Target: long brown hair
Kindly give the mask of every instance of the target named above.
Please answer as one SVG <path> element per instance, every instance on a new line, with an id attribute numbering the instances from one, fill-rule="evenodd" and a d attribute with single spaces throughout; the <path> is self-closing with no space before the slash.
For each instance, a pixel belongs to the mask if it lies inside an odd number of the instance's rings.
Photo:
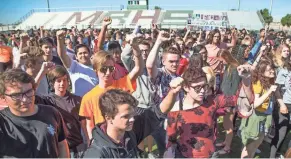
<path id="1" fill-rule="evenodd" d="M 227 72 L 229 73 L 229 77 L 231 74 L 230 72 L 234 69 L 235 69 L 240 65 L 238 61 L 233 57 L 229 51 L 225 49 L 221 49 L 220 51 L 219 49 L 218 56 L 219 57 L 223 58 L 226 63 L 227 63 L 228 67 L 227 68 Z"/>
<path id="2" fill-rule="evenodd" d="M 207 44 L 212 44 L 213 42 L 213 38 L 216 33 L 220 34 L 219 35 L 219 43 L 221 40 L 221 34 L 219 30 L 217 29 L 215 29 L 211 31 L 208 35 L 207 40 Z"/>
<path id="3" fill-rule="evenodd" d="M 223 58 L 228 65 L 232 67 L 236 67 L 235 68 L 239 66 L 240 65 L 238 61 L 234 58 L 228 50 L 224 49 L 220 49 L 218 52 L 218 57 L 219 57 Z"/>
<path id="4" fill-rule="evenodd" d="M 283 67 L 283 64 L 285 60 L 282 56 L 282 54 L 281 56 L 283 48 L 288 48 L 290 52 L 290 47 L 286 44 L 281 44 L 273 53 L 273 59 L 274 63 L 276 66 L 277 67 Z"/>
<path id="5" fill-rule="evenodd" d="M 266 78 L 264 75 L 265 72 L 267 68 L 267 66 L 269 66 L 273 69 L 275 68 L 274 64 L 272 60 L 262 60 L 264 61 L 260 61 L 257 66 L 253 73 L 252 79 L 252 83 L 254 84 L 258 82 L 259 80 L 264 90 L 266 90 L 270 88 L 270 86 L 274 84 L 275 82 L 276 77 L 272 78 Z"/>

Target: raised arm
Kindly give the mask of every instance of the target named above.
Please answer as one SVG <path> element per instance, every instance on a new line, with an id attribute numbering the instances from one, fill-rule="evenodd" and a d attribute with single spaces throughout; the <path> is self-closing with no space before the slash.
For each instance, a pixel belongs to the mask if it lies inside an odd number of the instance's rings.
<path id="1" fill-rule="evenodd" d="M 249 65 L 241 65 L 237 67 L 237 70 L 239 75 L 242 79 L 242 85 L 241 89 L 244 89 L 245 93 L 247 98 L 250 103 L 253 103 L 254 99 L 253 90 L 252 92 L 251 74 L 251 66 Z M 227 96 L 222 94 L 223 95 L 220 95 L 216 96 L 216 103 L 218 107 L 229 107 L 237 105 L 237 102 L 238 96 L 236 95 Z"/>
<path id="2" fill-rule="evenodd" d="M 129 76 L 131 80 L 131 81 L 135 81 L 137 77 L 141 75 L 143 72 L 145 64 L 144 65 L 144 60 L 142 58 L 141 52 L 139 48 L 138 43 L 133 42 L 132 47 L 133 51 L 132 51 L 134 56 L 134 60 L 133 58 L 135 64 L 134 68 L 129 72 Z M 132 40 L 135 41 L 135 39 Z"/>
<path id="3" fill-rule="evenodd" d="M 231 43 L 227 43 L 227 47 L 230 48 L 234 47 L 236 45 L 237 39 L 236 31 L 234 30 L 233 29 L 231 36 L 232 36 L 232 40 Z"/>
<path id="4" fill-rule="evenodd" d="M 52 62 L 43 62 L 42 66 L 40 70 L 35 78 L 36 89 L 38 87 L 41 80 L 47 73 L 55 68 L 55 64 Z"/>
<path id="5" fill-rule="evenodd" d="M 261 58 L 265 51 L 266 47 L 265 45 L 261 47 L 260 52 L 256 58 L 252 65 L 252 69 L 254 70 L 258 64 Z"/>
<path id="6" fill-rule="evenodd" d="M 182 87 L 183 79 L 179 77 L 177 78 L 176 78 L 170 82 L 170 86 L 171 88 L 167 95 L 159 105 L 156 105 L 150 108 L 151 109 L 146 109 L 143 113 L 137 116 L 136 116 L 133 128 L 133 130 L 136 135 L 137 142 L 138 144 L 145 138 L 153 132 L 158 129 L 161 122 L 166 118 L 167 114 L 172 108 L 173 107 L 178 94 Z"/>
<path id="7" fill-rule="evenodd" d="M 129 72 L 131 71 L 133 66 L 132 67 L 133 62 L 132 59 L 133 61 L 132 56 L 132 46 L 131 48 L 130 44 L 126 44 L 121 54 L 121 59 L 125 67 Z"/>
<path id="8" fill-rule="evenodd" d="M 66 52 L 65 41 L 65 31 L 61 30 L 60 29 L 57 33 L 57 51 L 58 55 L 60 58 L 65 68 L 69 69 L 71 65 L 72 61 L 70 57 L 68 56 Z"/>
<path id="9" fill-rule="evenodd" d="M 260 38 L 260 39 L 254 46 L 251 50 L 248 57 L 248 63 L 250 64 L 254 63 L 254 60 L 256 59 L 254 59 L 259 51 L 259 50 L 262 45 L 263 40 L 264 42 L 264 38 Z"/>
<path id="10" fill-rule="evenodd" d="M 157 62 L 158 54 L 160 47 L 160 46 L 164 40 L 165 41 L 170 40 L 170 37 L 168 38 L 165 36 L 169 36 L 169 33 L 168 33 L 164 31 L 160 31 L 159 34 L 159 35 L 153 47 L 148 56 L 146 63 L 146 67 L 150 78 L 154 79 L 154 81 L 157 75 L 158 71 L 158 69 L 156 64 Z"/>
<path id="11" fill-rule="evenodd" d="M 186 42 L 186 40 L 190 32 L 190 29 L 187 29 L 187 31 L 183 39 L 184 42 Z"/>
<path id="12" fill-rule="evenodd" d="M 178 77 L 174 79 L 169 83 L 171 84 L 169 84 L 171 88 L 167 95 L 162 101 L 160 104 L 160 108 L 162 113 L 167 114 L 171 110 L 175 103 L 177 95 L 178 95 L 180 90 L 182 89 L 182 85 L 184 81 L 184 79 L 180 77 Z"/>
<path id="13" fill-rule="evenodd" d="M 110 25 L 112 23 L 112 19 L 109 17 L 105 17 L 107 18 L 104 18 L 102 25 L 102 27 L 98 37 L 97 50 L 97 52 L 101 50 L 104 50 L 104 47 L 103 47 L 105 39 L 107 29 L 108 25 Z"/>
<path id="14" fill-rule="evenodd" d="M 247 99 L 252 102 L 250 102 L 251 104 L 254 100 L 252 85 L 251 78 L 251 66 L 247 65 L 242 65 L 238 67 L 237 66 L 237 70 L 239 74 L 239 75 L 242 79 L 242 90 L 243 88 L 246 94 Z"/>
<path id="15" fill-rule="evenodd" d="M 41 26 L 40 29 L 40 38 L 43 38 L 44 37 L 44 33 L 42 32 L 44 32 L 43 28 L 45 27 Z"/>
<path id="16" fill-rule="evenodd" d="M 200 42 L 202 37 L 202 33 L 203 33 L 202 29 L 200 29 L 198 38 L 197 39 L 197 44 L 198 44 L 202 43 Z"/>

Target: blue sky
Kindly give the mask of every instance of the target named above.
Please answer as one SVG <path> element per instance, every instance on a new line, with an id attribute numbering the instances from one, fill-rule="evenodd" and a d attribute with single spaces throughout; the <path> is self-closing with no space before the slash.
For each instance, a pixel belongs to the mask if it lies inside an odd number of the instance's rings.
<path id="1" fill-rule="evenodd" d="M 150 5 L 153 6 L 157 5 L 162 7 L 164 9 L 189 9 L 193 10 L 198 9 L 224 10 L 228 10 L 233 8 L 237 8 L 238 4 L 238 0 L 150 0 Z M 35 8 L 47 8 L 47 0 L 0 0 L 0 7 L 1 5 L 0 14 L 0 23 L 8 24 L 16 22 L 18 20 L 32 9 Z M 127 0 L 50 0 L 50 8 L 69 7 L 80 7 L 111 6 L 114 8 L 119 9 L 121 5 L 127 6 Z M 291 13 L 291 0 L 273 0 L 273 7 L 272 14 L 274 18 L 279 20 L 288 13 Z M 241 0 L 241 10 L 246 10 L 251 11 L 258 10 L 264 8 L 270 8 L 270 0 Z"/>

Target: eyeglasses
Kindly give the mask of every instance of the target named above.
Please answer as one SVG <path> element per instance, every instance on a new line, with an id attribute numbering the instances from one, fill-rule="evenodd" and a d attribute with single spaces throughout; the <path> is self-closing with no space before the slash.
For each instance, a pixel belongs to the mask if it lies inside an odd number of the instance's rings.
<path id="1" fill-rule="evenodd" d="M 17 93 L 8 95 L 10 94 L 3 94 L 9 97 L 13 100 L 15 101 L 20 100 L 22 100 L 24 96 L 24 95 L 28 98 L 32 98 L 30 97 L 34 96 L 34 89 L 31 89 L 23 93 Z"/>
<path id="2" fill-rule="evenodd" d="M 111 74 L 115 69 L 115 67 L 113 66 L 102 66 L 100 70 L 100 72 L 104 73 L 105 75 L 107 71 L 108 69 Z"/>
<path id="3" fill-rule="evenodd" d="M 203 87 L 203 90 L 208 90 L 209 89 L 209 85 L 207 84 L 203 85 L 197 86 L 189 86 L 195 90 L 195 92 L 199 93 Z"/>

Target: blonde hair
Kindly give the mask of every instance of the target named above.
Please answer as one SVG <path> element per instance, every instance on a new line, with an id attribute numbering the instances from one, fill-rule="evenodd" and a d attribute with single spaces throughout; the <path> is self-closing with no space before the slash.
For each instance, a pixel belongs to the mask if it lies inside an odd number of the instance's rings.
<path id="1" fill-rule="evenodd" d="M 206 66 L 204 67 L 202 67 L 203 72 L 206 74 L 207 82 L 210 88 L 214 88 L 215 91 L 216 83 L 216 77 L 214 71 L 210 68 L 212 67 Z"/>
<path id="2" fill-rule="evenodd" d="M 108 60 L 113 60 L 114 62 L 112 54 L 102 50 L 99 51 L 93 55 L 92 60 L 92 65 L 94 70 L 96 71 L 100 70 L 100 69 L 104 63 Z"/>
<path id="3" fill-rule="evenodd" d="M 284 47 L 285 49 L 285 47 L 289 49 L 290 52 L 290 48 L 287 44 L 283 44 L 279 46 L 276 50 L 277 51 L 273 51 L 273 60 L 276 67 L 283 67 L 284 62 L 281 54 L 283 49 Z"/>

